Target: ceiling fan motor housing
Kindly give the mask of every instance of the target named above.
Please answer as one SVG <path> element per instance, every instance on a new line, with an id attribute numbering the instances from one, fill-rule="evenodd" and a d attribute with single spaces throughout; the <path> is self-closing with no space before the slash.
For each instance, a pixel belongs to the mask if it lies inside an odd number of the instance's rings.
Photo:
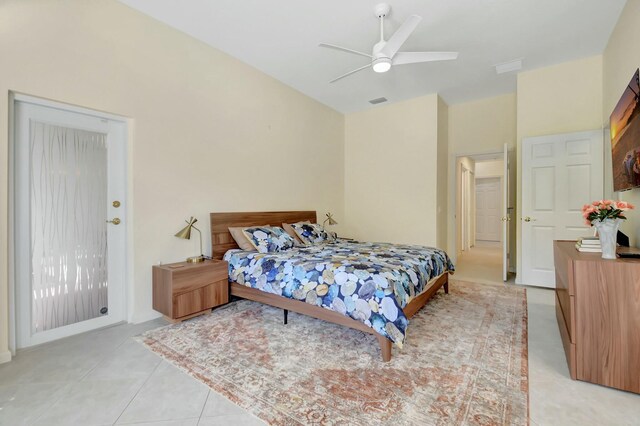
<path id="1" fill-rule="evenodd" d="M 386 72 L 390 69 L 392 64 L 392 60 L 381 52 L 385 45 L 386 45 L 386 41 L 382 40 L 375 44 L 373 48 L 372 57 L 372 66 L 374 71 L 378 73 L 382 73 Z"/>
<path id="2" fill-rule="evenodd" d="M 388 15 L 390 11 L 390 5 L 386 3 L 378 3 L 374 8 L 374 12 L 376 17 L 380 18 L 383 17 L 388 16 Z"/>

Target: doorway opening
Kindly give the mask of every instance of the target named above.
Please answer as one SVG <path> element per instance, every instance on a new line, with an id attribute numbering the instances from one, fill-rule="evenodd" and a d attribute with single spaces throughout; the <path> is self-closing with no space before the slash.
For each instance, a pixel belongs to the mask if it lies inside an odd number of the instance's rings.
<path id="1" fill-rule="evenodd" d="M 509 278 L 509 225 L 510 221 L 509 172 L 509 160 L 506 145 L 504 151 L 486 154 L 458 156 L 456 162 L 456 278 L 469 281 L 489 283 L 501 283 Z"/>

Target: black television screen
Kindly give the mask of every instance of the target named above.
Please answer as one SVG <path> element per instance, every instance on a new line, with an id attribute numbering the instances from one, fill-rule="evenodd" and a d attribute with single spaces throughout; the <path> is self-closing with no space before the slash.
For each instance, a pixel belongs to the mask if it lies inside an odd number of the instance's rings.
<path id="1" fill-rule="evenodd" d="M 613 183 L 614 191 L 622 191 L 640 186 L 640 107 L 639 103 L 640 97 L 640 70 L 636 70 L 635 74 L 625 90 L 621 98 L 610 116 L 610 131 L 611 135 Z"/>

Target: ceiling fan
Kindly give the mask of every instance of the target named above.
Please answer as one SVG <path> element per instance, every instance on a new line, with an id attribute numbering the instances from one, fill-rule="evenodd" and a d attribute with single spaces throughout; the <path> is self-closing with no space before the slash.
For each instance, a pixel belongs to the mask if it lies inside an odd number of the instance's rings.
<path id="1" fill-rule="evenodd" d="M 380 41 L 374 45 L 371 54 L 327 43 L 320 43 L 318 46 L 342 51 L 370 58 L 371 63 L 346 73 L 330 81 L 332 83 L 371 66 L 375 72 L 380 73 L 386 72 L 394 65 L 450 60 L 458 59 L 458 52 L 398 52 L 401 47 L 413 32 L 422 19 L 419 15 L 411 15 L 391 37 L 388 41 L 384 39 L 384 19 L 390 12 L 390 6 L 385 3 L 380 3 L 374 7 L 375 16 L 380 19 Z"/>

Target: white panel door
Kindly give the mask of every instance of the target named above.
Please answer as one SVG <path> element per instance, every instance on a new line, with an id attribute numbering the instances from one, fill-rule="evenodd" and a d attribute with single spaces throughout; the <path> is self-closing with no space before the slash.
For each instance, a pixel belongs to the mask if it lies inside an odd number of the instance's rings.
<path id="1" fill-rule="evenodd" d="M 484 178 L 476 180 L 476 240 L 500 242 L 501 224 L 501 191 L 500 178 Z"/>
<path id="2" fill-rule="evenodd" d="M 601 130 L 530 138 L 523 139 L 522 154 L 522 275 L 518 281 L 522 284 L 549 287 L 555 287 L 555 273 L 553 259 L 553 240 L 575 240 L 581 237 L 591 235 L 592 231 L 584 223 L 581 213 L 581 206 L 603 196 L 603 135 Z"/>

